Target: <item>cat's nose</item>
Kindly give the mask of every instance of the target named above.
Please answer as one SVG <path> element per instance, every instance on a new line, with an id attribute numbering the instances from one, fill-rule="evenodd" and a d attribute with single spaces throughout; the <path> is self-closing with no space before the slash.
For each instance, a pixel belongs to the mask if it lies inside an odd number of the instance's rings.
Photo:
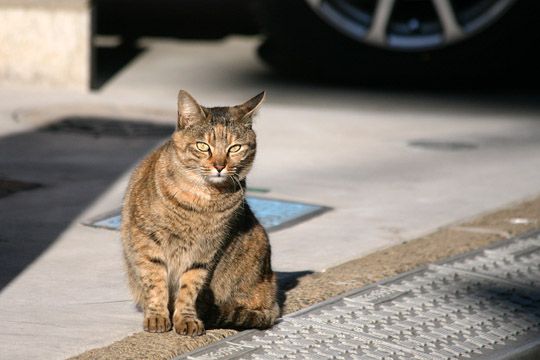
<path id="1" fill-rule="evenodd" d="M 225 167 L 225 165 L 216 165 L 218 164 L 214 165 L 214 166 L 218 172 L 219 174 Z"/>

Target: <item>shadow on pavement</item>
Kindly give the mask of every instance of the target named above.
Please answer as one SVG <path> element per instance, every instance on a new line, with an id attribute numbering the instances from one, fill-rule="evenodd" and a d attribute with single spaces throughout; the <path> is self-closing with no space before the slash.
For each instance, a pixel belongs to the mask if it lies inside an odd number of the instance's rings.
<path id="1" fill-rule="evenodd" d="M 138 160 L 158 143 L 161 137 L 157 136 L 110 136 L 105 133 L 64 131 L 44 128 L 35 131 L 17 134 L 0 138 L 0 178 L 26 183 L 35 184 L 36 188 L 23 191 L 14 191 L 0 199 L 0 289 L 3 288 L 51 246 L 76 218 Z"/>
<path id="2" fill-rule="evenodd" d="M 173 131 L 174 127 L 141 122 L 98 118 L 74 118 L 63 119 L 34 131 L 0 138 L 0 230 L 0 289 L 3 288 L 51 246 L 79 215 L 142 157 Z M 295 287 L 299 278 L 312 273 L 311 271 L 277 272 L 280 294 L 280 305 L 285 301 L 285 292 Z"/>
<path id="3" fill-rule="evenodd" d="M 410 108 L 420 112 L 426 109 L 437 112 L 453 111 L 466 112 L 470 117 L 471 111 L 478 113 L 499 113 L 500 111 L 516 115 L 540 113 L 540 79 L 536 83 L 533 77 L 524 82 L 517 78 L 515 82 L 473 81 L 469 83 L 451 83 L 440 81 L 409 83 L 402 82 L 398 79 L 392 82 L 364 82 L 360 79 L 346 81 L 332 80 L 310 77 L 293 76 L 270 71 L 248 71 L 235 73 L 235 81 L 243 87 L 264 88 L 268 91 L 269 98 L 275 104 L 301 106 L 329 109 L 350 109 L 356 107 L 363 110 L 384 108 L 385 111 L 393 111 Z M 298 96 L 299 92 L 310 96 Z M 387 103 L 391 102 L 392 106 L 388 108 Z"/>
<path id="4" fill-rule="evenodd" d="M 99 89 L 108 81 L 112 78 L 122 69 L 144 51 L 144 50 L 133 45 L 127 45 L 121 44 L 118 46 L 113 46 L 109 47 L 101 46 L 94 47 L 94 68 L 91 85 L 92 89 Z"/>
<path id="5" fill-rule="evenodd" d="M 517 288 L 503 288 L 495 286 L 491 287 L 488 286 L 476 291 L 472 294 L 468 294 L 469 288 L 460 288 L 462 296 L 467 297 L 474 306 L 470 306 L 460 309 L 459 317 L 472 318 L 479 316 L 484 316 L 478 325 L 468 328 L 471 338 L 478 335 L 484 336 L 494 330 L 506 331 L 507 340 L 519 337 L 520 345 L 507 346 L 507 351 L 513 355 L 506 358 L 535 359 L 540 359 L 540 344 L 538 340 L 538 326 L 540 322 L 540 289 L 529 291 Z"/>
<path id="6" fill-rule="evenodd" d="M 161 37 L 181 39 L 220 40 L 231 34 L 253 35 L 259 32 L 259 26 L 254 18 L 252 11 L 253 2 L 246 0 L 184 0 L 180 1 L 172 0 L 96 0 L 95 4 L 96 18 L 96 35 L 115 36 L 120 44 L 114 47 L 94 46 L 94 66 L 92 78 L 92 89 L 99 89 L 127 64 L 143 51 L 136 46 L 137 39 L 144 37 Z"/>
<path id="7" fill-rule="evenodd" d="M 122 35 L 124 39 L 135 39 L 142 36 L 172 37 L 186 39 L 220 39 L 230 34 L 256 34 L 259 27 L 252 13 L 253 2 L 249 0 L 144 0 L 96 0 L 96 29 L 98 34 Z"/>
<path id="8" fill-rule="evenodd" d="M 286 292 L 296 287 L 299 283 L 299 279 L 303 277 L 308 275 L 313 274 L 313 271 L 297 271 L 293 272 L 276 272 L 277 279 L 278 283 L 278 301 L 280 308 L 282 308 L 287 298 Z"/>

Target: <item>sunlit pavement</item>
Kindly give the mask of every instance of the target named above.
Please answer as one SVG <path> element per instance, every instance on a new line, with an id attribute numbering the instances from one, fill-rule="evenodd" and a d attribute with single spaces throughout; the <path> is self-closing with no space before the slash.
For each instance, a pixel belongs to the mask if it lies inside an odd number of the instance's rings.
<path id="1" fill-rule="evenodd" d="M 274 267 L 281 272 L 320 270 L 430 232 L 437 228 L 539 193 L 540 173 L 540 108 L 537 94 L 526 94 L 432 93 L 344 88 L 281 82 L 271 76 L 253 53 L 258 40 L 235 38 L 222 42 L 146 41 L 147 49 L 101 89 L 91 94 L 21 88 L 0 88 L 0 176 L 44 184 L 42 188 L 21 192 L 0 199 L 0 266 L 18 266 L 13 247 L 23 252 L 26 239 L 37 245 L 44 230 L 46 240 L 40 251 L 22 260 L 25 266 L 8 279 L 0 295 L 0 318 L 5 325 L 0 337 L 0 358 L 62 358 L 114 341 L 140 329 L 141 315 L 133 308 L 124 282 L 118 233 L 84 226 L 80 223 L 118 208 L 133 161 L 157 144 L 157 140 L 140 140 L 137 146 L 120 139 L 101 139 L 83 144 L 75 138 L 64 139 L 67 143 L 48 146 L 43 134 L 26 136 L 51 118 L 40 114 L 106 113 L 174 123 L 177 89 L 188 89 L 202 104 L 210 106 L 240 103 L 264 89 L 268 91 L 267 101 L 255 125 L 259 140 L 258 157 L 248 182 L 251 187 L 271 189 L 261 196 L 323 205 L 333 210 L 289 228 L 271 234 Z M 51 151 L 41 156 L 59 171 L 46 179 L 37 154 L 33 163 L 25 162 L 25 155 L 41 149 L 69 149 L 69 140 L 78 151 Z M 89 179 L 80 178 L 83 163 Z M 41 209 L 28 216 L 30 206 Z M 97 158 L 97 172 L 90 171 Z"/>
<path id="2" fill-rule="evenodd" d="M 364 288 L 355 290 L 286 317 L 274 327 L 265 331 L 251 330 L 175 359 L 296 359 L 466 359 L 484 360 L 495 359 L 537 358 L 540 351 L 540 293 L 538 289 L 540 278 L 540 238 L 537 233 L 495 247 L 415 270 Z"/>

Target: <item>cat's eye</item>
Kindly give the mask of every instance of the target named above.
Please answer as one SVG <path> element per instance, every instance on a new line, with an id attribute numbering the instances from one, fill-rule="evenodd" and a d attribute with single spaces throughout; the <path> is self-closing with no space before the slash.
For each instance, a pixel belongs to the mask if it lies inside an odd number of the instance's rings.
<path id="1" fill-rule="evenodd" d="M 209 151 L 210 148 L 209 145 L 203 142 L 198 142 L 197 141 L 196 146 L 199 151 L 205 152 Z"/>
<path id="2" fill-rule="evenodd" d="M 228 151 L 231 153 L 235 153 L 239 151 L 241 149 L 241 145 L 234 145 L 230 147 Z"/>

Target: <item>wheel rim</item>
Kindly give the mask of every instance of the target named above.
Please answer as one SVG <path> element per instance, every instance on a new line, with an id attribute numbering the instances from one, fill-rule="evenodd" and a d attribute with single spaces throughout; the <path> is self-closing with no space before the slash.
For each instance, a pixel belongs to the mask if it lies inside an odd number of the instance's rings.
<path id="1" fill-rule="evenodd" d="M 515 0 L 305 0 L 323 20 L 339 31 L 360 42 L 387 49 L 413 51 L 441 47 L 464 40 L 494 23 L 503 14 L 508 10 Z"/>

